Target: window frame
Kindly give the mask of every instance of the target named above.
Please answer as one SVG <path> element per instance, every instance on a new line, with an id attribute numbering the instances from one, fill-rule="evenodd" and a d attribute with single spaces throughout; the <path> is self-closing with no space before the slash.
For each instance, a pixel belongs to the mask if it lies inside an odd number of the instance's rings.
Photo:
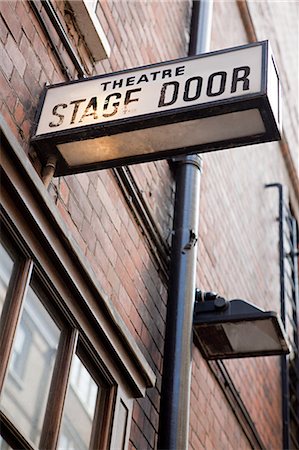
<path id="1" fill-rule="evenodd" d="M 107 413 L 103 421 L 105 430 L 102 437 L 107 449 L 112 447 L 117 432 L 117 415 L 122 402 L 128 409 L 129 413 L 126 425 L 124 448 L 127 448 L 133 402 L 134 398 L 145 396 L 145 388 L 154 386 L 156 378 L 122 319 L 98 282 L 94 273 L 60 216 L 49 194 L 31 165 L 24 157 L 24 153 L 7 126 L 0 113 L 0 128 L 3 132 L 1 142 L 2 172 L 1 181 L 2 189 L 0 214 L 4 224 L 23 257 L 20 266 L 21 270 L 16 277 L 18 287 L 14 289 L 15 301 L 10 303 L 9 314 L 13 319 L 0 332 L 7 345 L 3 353 L 0 365 L 0 381 L 2 387 L 23 300 L 34 267 L 34 272 L 50 296 L 56 298 L 56 311 L 65 315 L 72 331 L 66 332 L 60 341 L 59 356 L 56 361 L 55 373 L 61 375 L 53 377 L 49 396 L 53 400 L 47 404 L 46 416 L 56 433 L 47 429 L 45 420 L 40 443 L 45 448 L 53 448 L 52 444 L 57 442 L 60 422 L 63 409 L 63 394 L 66 390 L 69 373 L 64 367 L 71 364 L 69 348 L 75 352 L 77 342 L 85 349 L 86 357 L 95 361 L 95 366 L 107 375 L 107 382 L 112 387 L 107 402 Z M 2 434 L 9 444 L 29 449 L 35 448 L 22 437 L 14 425 L 1 412 L 0 417 L 3 424 Z"/>
<path id="2" fill-rule="evenodd" d="M 33 261 L 29 258 L 25 258 L 23 253 L 20 251 L 16 260 L 16 263 L 11 277 L 6 295 L 0 320 L 0 361 L 3 361 L 0 365 L 0 393 L 2 390 L 5 376 L 12 348 L 19 317 L 21 312 L 22 302 L 27 290 L 33 267 Z M 6 229 L 4 241 L 8 242 L 12 240 L 7 237 L 7 223 L 4 223 Z M 14 251 L 17 256 L 16 247 L 14 244 L 11 248 L 13 253 Z M 3 224 L 2 226 L 1 235 L 3 232 Z"/>
<path id="3" fill-rule="evenodd" d="M 11 430 L 4 430 L 4 436 L 8 436 L 8 444 L 17 448 L 21 447 L 25 449 L 44 448 L 56 448 L 58 441 L 65 399 L 69 383 L 70 368 L 74 354 L 78 354 L 79 358 L 83 361 L 97 383 L 105 384 L 106 394 L 104 400 L 97 403 L 92 421 L 91 448 L 103 449 L 108 448 L 111 431 L 113 410 L 112 406 L 115 402 L 116 391 L 115 386 L 115 380 L 107 373 L 103 372 L 103 361 L 100 365 L 92 362 L 91 355 L 95 353 L 88 339 L 79 336 L 79 331 L 76 325 L 74 317 L 68 317 L 62 307 L 63 301 L 52 286 L 51 294 L 48 290 L 50 283 L 45 273 L 39 268 L 34 266 L 34 260 L 27 254 L 20 252 L 20 259 L 23 264 L 19 264 L 16 276 L 12 274 L 11 278 L 15 283 L 14 288 L 4 302 L 6 312 L 3 316 L 3 323 L 8 322 L 7 332 L 2 335 L 1 346 L 4 350 L 10 348 L 5 353 L 5 367 L 2 363 L 1 393 L 6 378 L 12 351 L 13 345 L 23 309 L 23 303 L 27 295 L 29 285 L 33 289 L 42 305 L 54 320 L 61 332 L 45 411 L 43 425 L 38 446 L 36 446 L 19 432 L 16 432 L 17 428 L 1 409 L 0 417 L 3 424 Z M 9 233 L 8 228 L 12 231 L 13 226 L 6 221 L 5 228 L 5 237 Z M 50 298 L 56 302 L 50 303 Z M 104 406 L 103 411 L 99 406 Z"/>

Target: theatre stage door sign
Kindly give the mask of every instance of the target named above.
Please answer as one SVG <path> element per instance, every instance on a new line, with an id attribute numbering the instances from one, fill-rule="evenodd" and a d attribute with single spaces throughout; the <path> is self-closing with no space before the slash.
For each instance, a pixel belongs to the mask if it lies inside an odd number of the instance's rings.
<path id="1" fill-rule="evenodd" d="M 280 139 L 280 85 L 277 69 L 267 40 L 244 46 L 217 51 L 196 56 L 63 83 L 46 87 L 39 106 L 32 142 L 44 163 L 51 154 L 57 154 L 56 176 L 161 159 L 186 154 L 207 152 Z"/>

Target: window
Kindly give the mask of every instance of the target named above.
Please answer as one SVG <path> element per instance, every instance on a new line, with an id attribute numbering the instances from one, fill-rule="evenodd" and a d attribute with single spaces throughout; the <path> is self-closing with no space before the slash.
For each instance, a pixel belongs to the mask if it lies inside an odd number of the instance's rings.
<path id="1" fill-rule="evenodd" d="M 3 242 L 3 243 L 0 243 L 0 263 L 1 261 L 0 270 L 0 317 L 3 308 L 4 302 L 8 289 L 10 280 L 12 277 L 14 265 L 14 260 L 11 254 L 9 253 Z"/>
<path id="2" fill-rule="evenodd" d="M 90 373 L 76 354 L 72 362 L 70 377 L 70 381 L 66 398 L 58 448 L 62 450 L 67 449 L 77 449 L 88 450 L 91 438 L 92 422 L 95 412 L 96 404 L 104 393 L 98 383 L 92 377 Z"/>
<path id="3" fill-rule="evenodd" d="M 12 450 L 12 449 L 2 437 L 1 435 L 0 437 L 0 450 Z"/>
<path id="4" fill-rule="evenodd" d="M 98 391 L 98 387 L 85 367 L 76 354 L 72 364 L 70 379 L 70 388 L 77 396 L 82 406 L 87 414 L 92 417 L 94 410 Z"/>
<path id="5" fill-rule="evenodd" d="M 4 428 L 8 436 L 0 440 L 0 449 L 21 448 L 52 448 L 56 445 L 60 450 L 73 449 L 106 448 L 102 436 L 104 417 L 106 422 L 106 427 L 111 427 L 111 410 L 109 414 L 109 394 L 111 403 L 114 392 L 102 370 L 94 364 L 88 354 L 89 348 L 82 343 L 81 335 L 65 316 L 59 307 L 54 293 L 50 293 L 42 279 L 33 266 L 33 271 L 27 271 L 28 282 L 20 302 L 15 296 L 18 288 L 12 290 L 10 295 L 3 295 L 8 292 L 9 281 L 12 276 L 14 264 L 13 259 L 2 241 L 1 246 L 1 267 L 2 295 L 5 314 L 2 321 L 16 322 L 15 332 L 11 335 L 7 334 L 1 346 L 11 348 L 3 381 L 0 399 L 1 417 L 13 426 Z M 66 401 L 59 407 L 55 399 L 56 392 Z M 13 430 L 14 426 L 22 436 L 23 442 L 19 441 Z M 53 421 L 58 426 L 53 430 Z M 20 316 L 13 320 L 12 315 Z M 20 252 L 19 259 L 23 259 Z M 20 281 L 20 276 L 16 281 Z"/>
<path id="6" fill-rule="evenodd" d="M 10 418 L 18 423 L 27 438 L 36 444 L 39 442 L 50 386 L 60 334 L 59 329 L 40 301 L 34 290 L 30 287 L 25 298 L 20 320 L 16 333 L 6 377 L 0 401 L 0 405 Z"/>
<path id="7" fill-rule="evenodd" d="M 28 366 L 29 351 L 32 345 L 32 333 L 30 328 L 26 322 L 26 311 L 17 331 L 10 363 L 10 371 L 13 376 L 17 379 L 24 380 L 25 370 L 26 372 L 26 366 Z M 31 320 L 28 317 L 27 320 Z"/>

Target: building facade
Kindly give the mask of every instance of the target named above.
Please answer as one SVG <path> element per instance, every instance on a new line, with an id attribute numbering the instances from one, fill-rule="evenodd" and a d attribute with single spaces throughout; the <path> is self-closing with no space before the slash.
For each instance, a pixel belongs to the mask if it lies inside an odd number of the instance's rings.
<path id="1" fill-rule="evenodd" d="M 198 4 L 190 0 L 167 1 L 97 0 L 49 1 L 0 1 L 0 117 L 1 139 L 0 376 L 1 450 L 18 449 L 155 449 L 158 445 L 160 415 L 160 407 L 174 212 L 178 160 L 164 160 L 58 177 L 53 176 L 53 164 L 44 166 L 30 142 L 44 86 L 188 56 L 192 13 Z M 213 3 L 210 46 L 211 51 L 263 40 L 270 40 L 279 71 L 282 89 L 283 130 L 281 141 L 203 154 L 200 187 L 199 224 L 194 241 L 197 251 L 196 286 L 204 291 L 214 291 L 228 299 L 241 298 L 280 314 L 289 338 L 291 351 L 287 358 L 278 356 L 206 362 L 193 342 L 188 427 L 188 449 L 299 449 L 298 277 L 297 236 L 299 216 L 298 89 L 299 8 L 297 1 L 218 1 Z"/>

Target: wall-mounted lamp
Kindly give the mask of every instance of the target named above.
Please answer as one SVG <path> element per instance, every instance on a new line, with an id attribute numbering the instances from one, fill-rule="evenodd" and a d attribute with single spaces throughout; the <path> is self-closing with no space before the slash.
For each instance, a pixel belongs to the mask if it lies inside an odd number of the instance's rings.
<path id="1" fill-rule="evenodd" d="M 254 305 L 240 299 L 236 299 L 228 301 L 214 293 L 203 293 L 199 290 L 196 290 L 196 299 L 193 322 L 193 327 L 195 338 L 195 342 L 201 351 L 205 359 L 207 360 L 278 355 L 290 353 L 282 322 L 276 312 L 272 311 L 265 312 Z"/>

